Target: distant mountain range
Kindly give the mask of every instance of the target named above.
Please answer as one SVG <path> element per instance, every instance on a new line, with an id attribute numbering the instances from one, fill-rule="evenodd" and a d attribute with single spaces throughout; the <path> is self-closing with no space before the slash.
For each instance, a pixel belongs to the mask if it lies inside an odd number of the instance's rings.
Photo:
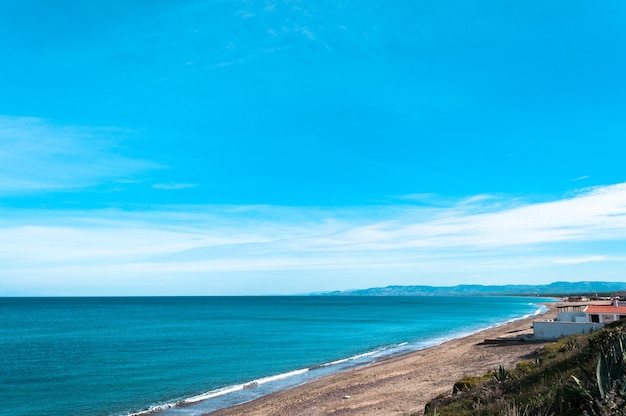
<path id="1" fill-rule="evenodd" d="M 312 295 L 361 296 L 413 296 L 480 295 L 527 295 L 548 296 L 571 295 L 606 295 L 621 292 L 626 292 L 626 282 L 605 282 L 584 281 L 580 282 L 555 282 L 545 285 L 461 285 L 445 287 L 437 286 L 390 286 L 379 288 L 358 289 L 318 293 Z"/>

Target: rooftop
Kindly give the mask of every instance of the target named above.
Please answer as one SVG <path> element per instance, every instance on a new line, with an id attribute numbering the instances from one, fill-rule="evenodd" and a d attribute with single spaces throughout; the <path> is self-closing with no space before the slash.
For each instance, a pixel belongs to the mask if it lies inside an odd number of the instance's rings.
<path id="1" fill-rule="evenodd" d="M 607 314 L 611 314 L 626 315 L 626 306 L 622 305 L 618 306 L 610 305 L 590 305 L 585 308 L 584 313 Z"/>

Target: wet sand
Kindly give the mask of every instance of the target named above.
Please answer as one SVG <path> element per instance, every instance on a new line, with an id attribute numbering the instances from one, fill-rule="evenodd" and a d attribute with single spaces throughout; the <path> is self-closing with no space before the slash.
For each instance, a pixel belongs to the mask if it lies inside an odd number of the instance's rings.
<path id="1" fill-rule="evenodd" d="M 552 319 L 556 316 L 556 303 L 548 304 L 549 311 L 542 316 L 529 318 L 486 330 L 433 347 L 377 362 L 365 367 L 328 376 L 300 386 L 271 394 L 247 403 L 210 413 L 211 416 L 230 416 L 235 415 L 258 416 L 367 415 L 375 416 L 396 415 L 422 415 L 426 403 L 439 394 L 451 391 L 454 383 L 465 375 L 482 375 L 500 366 L 513 367 L 516 363 L 531 358 L 542 343 L 515 340 L 519 337 L 532 335 L 532 321 Z M 500 338 L 511 339 L 510 342 L 485 343 L 484 340 L 496 340 Z"/>

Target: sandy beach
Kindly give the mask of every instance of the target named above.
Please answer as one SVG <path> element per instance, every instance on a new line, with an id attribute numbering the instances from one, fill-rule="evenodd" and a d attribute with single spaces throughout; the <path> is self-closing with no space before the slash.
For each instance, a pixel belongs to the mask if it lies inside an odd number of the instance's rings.
<path id="1" fill-rule="evenodd" d="M 210 413 L 211 416 L 243 415 L 257 416 L 336 415 L 422 415 L 426 403 L 439 394 L 451 391 L 454 383 L 465 375 L 481 375 L 500 366 L 511 367 L 518 362 L 532 357 L 537 349 L 542 347 L 542 343 L 514 341 L 515 337 L 532 333 L 532 320 L 553 319 L 556 315 L 556 303 L 547 305 L 549 310 L 546 314 L 509 323 L 461 338 L 449 341 L 437 346 L 381 361 L 362 368 L 336 374 L 290 389 L 272 394 L 247 403 Z M 485 340 L 502 338 L 511 338 L 512 342 L 484 343 Z"/>

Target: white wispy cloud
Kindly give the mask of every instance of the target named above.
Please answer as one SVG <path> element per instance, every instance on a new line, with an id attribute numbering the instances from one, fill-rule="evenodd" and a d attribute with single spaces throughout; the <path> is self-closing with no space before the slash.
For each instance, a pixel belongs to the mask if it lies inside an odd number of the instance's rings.
<path id="1" fill-rule="evenodd" d="M 557 259 L 554 262 L 558 264 L 577 264 L 593 262 L 609 261 L 611 259 L 607 256 L 603 255 L 591 255 L 589 256 L 577 257 Z"/>
<path id="2" fill-rule="evenodd" d="M 432 193 L 412 193 L 414 194 L 403 195 L 399 197 L 399 199 L 404 200 L 413 201 L 421 203 L 430 203 L 439 199 L 441 198 L 436 194 Z"/>
<path id="3" fill-rule="evenodd" d="M 219 284 L 210 277 L 219 275 L 219 282 L 242 273 L 259 277 L 271 271 L 270 279 L 283 272 L 293 277 L 315 272 L 321 288 L 336 289 L 330 276 L 341 273 L 343 284 L 352 287 L 367 285 L 366 277 L 375 282 L 383 276 L 387 282 L 400 283 L 409 277 L 428 275 L 464 276 L 477 275 L 503 278 L 527 269 L 553 273 L 556 266 L 576 264 L 608 264 L 625 261 L 623 257 L 609 252 L 612 244 L 618 248 L 626 242 L 626 183 L 581 190 L 572 196 L 548 202 L 524 203 L 517 199 L 477 197 L 467 198 L 449 206 L 436 208 L 410 205 L 333 209 L 261 206 L 219 206 L 169 207 L 160 211 L 42 212 L 4 212 L 0 219 L 0 283 L 19 278 L 22 282 L 37 281 L 44 285 L 57 279 L 83 279 L 87 276 L 104 286 L 112 284 L 113 276 L 172 285 L 185 276 L 194 276 L 196 286 Z M 602 243 L 604 254 L 598 255 L 594 246 Z M 267 283 L 266 290 L 272 291 L 272 284 Z"/>
<path id="4" fill-rule="evenodd" d="M 156 189 L 165 190 L 181 190 L 185 189 L 194 188 L 198 186 L 197 184 L 183 183 L 166 183 L 162 184 L 156 184 L 152 185 L 152 188 Z"/>
<path id="5" fill-rule="evenodd" d="M 129 133 L 121 129 L 106 127 L 70 126 L 56 125 L 40 118 L 0 116 L 0 192 L 8 192 L 19 193 L 45 190 L 81 188 L 96 185 L 110 179 L 122 179 L 156 167 L 155 163 L 126 157 L 118 151 L 117 146 L 122 138 Z"/>

